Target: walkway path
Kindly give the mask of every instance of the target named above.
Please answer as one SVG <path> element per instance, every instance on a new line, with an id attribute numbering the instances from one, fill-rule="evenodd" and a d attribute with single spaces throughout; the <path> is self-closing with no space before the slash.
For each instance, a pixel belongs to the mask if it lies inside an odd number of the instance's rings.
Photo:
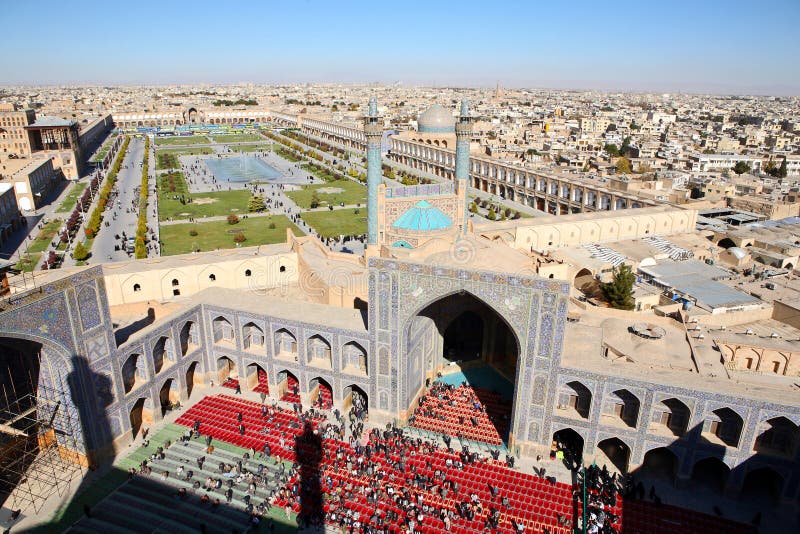
<path id="1" fill-rule="evenodd" d="M 129 145 L 114 187 L 112 191 L 112 196 L 104 213 L 104 219 L 92 245 L 91 255 L 87 263 L 98 263 L 129 260 L 131 257 L 122 250 L 114 251 L 114 244 L 123 244 L 115 238 L 117 234 L 121 236 L 123 231 L 130 236 L 135 236 L 138 219 L 138 211 L 135 206 L 138 202 L 138 193 L 141 183 L 141 166 L 143 154 L 144 141 L 139 138 L 131 138 Z M 64 260 L 64 266 L 74 266 L 77 262 L 68 255 Z M 97 204 L 97 196 L 87 212 L 87 219 Z M 76 235 L 76 239 L 83 239 L 84 234 L 82 228 Z"/>

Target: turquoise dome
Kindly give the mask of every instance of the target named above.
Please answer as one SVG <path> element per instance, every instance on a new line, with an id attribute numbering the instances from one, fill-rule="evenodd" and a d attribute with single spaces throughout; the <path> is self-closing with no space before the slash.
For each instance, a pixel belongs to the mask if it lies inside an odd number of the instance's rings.
<path id="1" fill-rule="evenodd" d="M 423 231 L 441 230 L 446 229 L 452 226 L 452 220 L 443 212 L 425 200 L 421 200 L 399 217 L 392 225 L 393 228 L 404 230 Z"/>

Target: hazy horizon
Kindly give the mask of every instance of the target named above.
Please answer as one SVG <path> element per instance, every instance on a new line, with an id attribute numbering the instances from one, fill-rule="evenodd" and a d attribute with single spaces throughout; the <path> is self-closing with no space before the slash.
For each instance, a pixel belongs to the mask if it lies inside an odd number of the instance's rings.
<path id="1" fill-rule="evenodd" d="M 36 2 L 36 17 L 21 3 L 8 3 L 2 17 L 7 26 L 0 38 L 5 53 L 0 59 L 0 86 L 78 86 L 233 85 L 245 82 L 262 85 L 401 83 L 406 86 L 492 88 L 497 83 L 506 88 L 727 95 L 800 96 L 800 70 L 793 66 L 800 49 L 793 24 L 800 14 L 800 2 L 793 0 L 767 0 L 759 4 L 737 0 L 700 3 L 678 0 L 650 5 L 624 0 L 605 6 L 582 0 L 571 1 L 569 8 L 538 2 L 500 2 L 487 9 L 485 2 L 407 2 L 403 5 L 366 3 L 360 0 L 337 3 L 306 0 L 288 3 L 235 1 L 231 2 L 156 2 L 145 0 L 131 6 L 93 1 L 73 4 L 49 1 Z"/>

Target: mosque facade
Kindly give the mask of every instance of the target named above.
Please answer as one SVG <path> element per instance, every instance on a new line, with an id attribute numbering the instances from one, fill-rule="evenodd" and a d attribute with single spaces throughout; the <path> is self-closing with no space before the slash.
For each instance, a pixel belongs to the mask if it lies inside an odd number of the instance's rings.
<path id="1" fill-rule="evenodd" d="M 584 367 L 565 355 L 571 282 L 539 276 L 527 256 L 502 241 L 486 239 L 473 231 L 466 212 L 470 164 L 468 104 L 463 102 L 458 118 L 438 106 L 421 115 L 419 136 L 455 150 L 454 182 L 436 186 L 388 187 L 382 182 L 376 104 L 371 102 L 364 129 L 368 155 L 368 246 L 364 258 L 331 253 L 312 237 L 290 239 L 286 246 L 251 250 L 254 259 L 178 256 L 170 268 L 148 260 L 126 267 L 138 273 L 122 274 L 118 265 L 81 268 L 4 302 L 0 317 L 0 344 L 39 362 L 36 383 L 59 392 L 63 406 L 75 415 L 80 454 L 89 462 L 99 461 L 129 443 L 141 429 L 162 419 L 170 403 L 197 399 L 214 384 L 235 376 L 244 387 L 252 387 L 264 372 L 271 395 L 280 395 L 295 381 L 305 403 L 322 386 L 330 388 L 335 406 L 345 408 L 359 395 L 367 404 L 371 422 L 407 421 L 428 380 L 451 364 L 446 354 L 447 330 L 468 310 L 480 319 L 482 342 L 475 346 L 481 361 L 492 365 L 514 384 L 507 445 L 512 454 L 533 455 L 549 450 L 555 434 L 578 436 L 586 459 L 602 451 L 628 471 L 642 465 L 654 450 L 675 456 L 675 481 L 689 481 L 698 464 L 712 457 L 727 469 L 723 491 L 736 496 L 751 473 L 769 470 L 779 475 L 778 499 L 795 503 L 800 495 L 800 447 L 796 446 L 800 414 L 797 400 L 737 392 L 715 382 L 675 381 L 666 373 L 624 374 L 608 363 L 601 367 Z M 176 306 L 122 339 L 112 317 L 112 309 L 122 304 L 146 306 L 149 299 L 162 299 Z M 232 283 L 225 287 L 210 287 L 207 274 L 224 263 Z M 160 270 L 157 293 L 151 293 L 146 272 Z M 175 281 L 188 290 L 173 299 L 164 293 Z M 765 432 L 773 438 L 774 452 L 758 452 Z M 724 442 L 713 438 L 721 425 L 727 429 Z M 592 348 L 600 362 L 603 350 L 599 342 Z"/>

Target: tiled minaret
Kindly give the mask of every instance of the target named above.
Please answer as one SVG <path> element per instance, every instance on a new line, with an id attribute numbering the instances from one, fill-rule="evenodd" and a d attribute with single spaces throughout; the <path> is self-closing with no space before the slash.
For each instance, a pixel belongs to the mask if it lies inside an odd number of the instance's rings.
<path id="1" fill-rule="evenodd" d="M 457 121 L 455 125 L 456 144 L 455 176 L 458 196 L 462 197 L 463 203 L 463 207 L 462 234 L 466 234 L 469 214 L 468 208 L 469 202 L 467 192 L 469 187 L 470 143 L 472 127 L 472 119 L 469 112 L 469 103 L 467 99 L 462 99 L 461 104 L 460 113 Z"/>
<path id="2" fill-rule="evenodd" d="M 381 122 L 379 118 L 376 97 L 371 97 L 369 103 L 368 113 L 364 120 L 364 131 L 367 143 L 367 246 L 378 246 L 378 187 L 382 180 L 381 141 L 383 131 Z"/>

